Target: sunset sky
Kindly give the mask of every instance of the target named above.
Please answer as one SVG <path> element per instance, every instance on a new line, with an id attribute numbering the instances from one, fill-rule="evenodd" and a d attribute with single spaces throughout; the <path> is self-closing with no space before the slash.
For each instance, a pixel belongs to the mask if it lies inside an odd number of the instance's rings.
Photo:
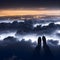
<path id="1" fill-rule="evenodd" d="M 16 10 L 12 9 L 1 9 L 0 12 L 0 16 L 15 16 L 28 15 L 60 15 L 60 10 L 59 9 L 57 10 L 53 9 L 52 11 L 52 9 L 48 10 L 50 9 L 34 9 L 36 10 L 32 9 L 14 9 Z"/>
<path id="2" fill-rule="evenodd" d="M 0 16 L 15 16 L 28 15 L 60 15 L 60 1 L 58 0 L 0 0 Z"/>

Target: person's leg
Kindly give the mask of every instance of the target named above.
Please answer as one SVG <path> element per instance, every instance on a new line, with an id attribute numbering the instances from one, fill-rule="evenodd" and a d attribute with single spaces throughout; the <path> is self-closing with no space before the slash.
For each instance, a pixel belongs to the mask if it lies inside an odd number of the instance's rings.
<path id="1" fill-rule="evenodd" d="M 41 53 L 40 55 L 41 47 L 41 37 L 38 38 L 38 43 L 35 49 L 34 48 L 33 57 L 32 55 L 33 60 L 40 60 L 41 58 Z"/>
<path id="2" fill-rule="evenodd" d="M 44 52 L 44 56 L 46 59 L 50 59 L 54 57 L 53 56 L 51 52 L 49 47 L 46 42 L 46 37 L 44 35 L 42 38 L 43 42 L 43 46 Z"/>
<path id="3" fill-rule="evenodd" d="M 39 37 L 38 40 L 38 46 L 39 44 L 41 48 L 41 37 Z"/>
<path id="4" fill-rule="evenodd" d="M 44 35 L 42 38 L 43 42 L 43 46 L 44 46 L 48 45 L 46 43 L 46 37 Z"/>

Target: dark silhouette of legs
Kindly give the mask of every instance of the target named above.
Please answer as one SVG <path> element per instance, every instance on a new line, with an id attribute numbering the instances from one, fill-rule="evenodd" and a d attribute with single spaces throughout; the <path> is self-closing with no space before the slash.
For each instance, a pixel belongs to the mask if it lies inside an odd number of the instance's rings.
<path id="1" fill-rule="evenodd" d="M 43 42 L 43 47 L 45 52 L 46 50 L 46 54 L 47 52 L 51 53 L 49 47 L 46 42 L 46 37 L 44 35 L 42 38 Z"/>
<path id="2" fill-rule="evenodd" d="M 41 45 L 41 37 L 39 37 L 38 40 L 38 44 L 35 49 L 33 53 L 33 58 L 32 56 L 33 60 L 40 60 L 41 56 L 40 57 Z"/>
<path id="3" fill-rule="evenodd" d="M 38 40 L 38 44 L 41 48 L 41 37 L 39 37 Z"/>
<path id="4" fill-rule="evenodd" d="M 35 49 L 38 54 L 40 54 L 41 46 L 41 37 L 39 37 L 38 40 L 38 44 Z"/>
<path id="5" fill-rule="evenodd" d="M 53 56 L 49 48 L 49 47 L 46 42 L 46 37 L 44 36 L 42 37 L 43 43 L 44 55 L 45 58 L 50 60 Z"/>
<path id="6" fill-rule="evenodd" d="M 48 45 L 46 43 L 46 39 L 44 35 L 42 38 L 43 42 L 43 46 L 44 46 Z"/>
<path id="7" fill-rule="evenodd" d="M 43 49 L 44 53 L 42 53 L 41 46 L 41 37 L 38 37 L 38 43 L 33 53 L 32 59 L 33 58 L 32 60 L 51 60 L 52 59 L 53 60 L 53 56 L 49 48 L 49 47 L 46 42 L 46 37 L 44 36 L 42 37 L 43 43 Z"/>

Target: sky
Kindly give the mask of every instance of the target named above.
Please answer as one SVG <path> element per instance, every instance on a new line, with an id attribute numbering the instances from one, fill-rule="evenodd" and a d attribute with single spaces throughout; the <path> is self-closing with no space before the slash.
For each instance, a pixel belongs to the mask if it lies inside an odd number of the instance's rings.
<path id="1" fill-rule="evenodd" d="M 60 8 L 59 4 L 60 6 L 60 1 L 58 0 L 0 0 L 0 16 L 13 16 L 20 15 L 18 16 L 23 15 L 39 15 L 44 14 L 44 15 L 46 14 L 49 15 L 47 14 L 52 15 L 60 15 L 60 10 L 59 6 Z"/>
<path id="2" fill-rule="evenodd" d="M 7 10 L 8 9 L 4 10 L 0 10 L 0 16 L 15 16 L 19 15 L 17 16 L 22 15 L 60 15 L 60 10 L 48 10 L 46 9 L 47 10 L 44 9 L 40 10 L 42 9 L 38 10 L 34 10 L 22 9 L 23 10 L 19 9 L 15 10 L 11 9 Z"/>
<path id="3" fill-rule="evenodd" d="M 0 8 L 4 8 L 2 7 L 6 8 L 15 7 L 50 7 L 48 6 L 52 7 L 55 6 L 56 7 L 60 5 L 60 0 L 0 0 Z"/>

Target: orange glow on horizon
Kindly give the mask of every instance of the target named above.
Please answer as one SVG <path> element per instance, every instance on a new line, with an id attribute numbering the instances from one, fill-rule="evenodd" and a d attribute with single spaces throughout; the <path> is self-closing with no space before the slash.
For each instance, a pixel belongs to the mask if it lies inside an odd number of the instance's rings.
<path id="1" fill-rule="evenodd" d="M 17 16 L 30 15 L 60 15 L 60 10 L 0 10 L 0 16 Z"/>

